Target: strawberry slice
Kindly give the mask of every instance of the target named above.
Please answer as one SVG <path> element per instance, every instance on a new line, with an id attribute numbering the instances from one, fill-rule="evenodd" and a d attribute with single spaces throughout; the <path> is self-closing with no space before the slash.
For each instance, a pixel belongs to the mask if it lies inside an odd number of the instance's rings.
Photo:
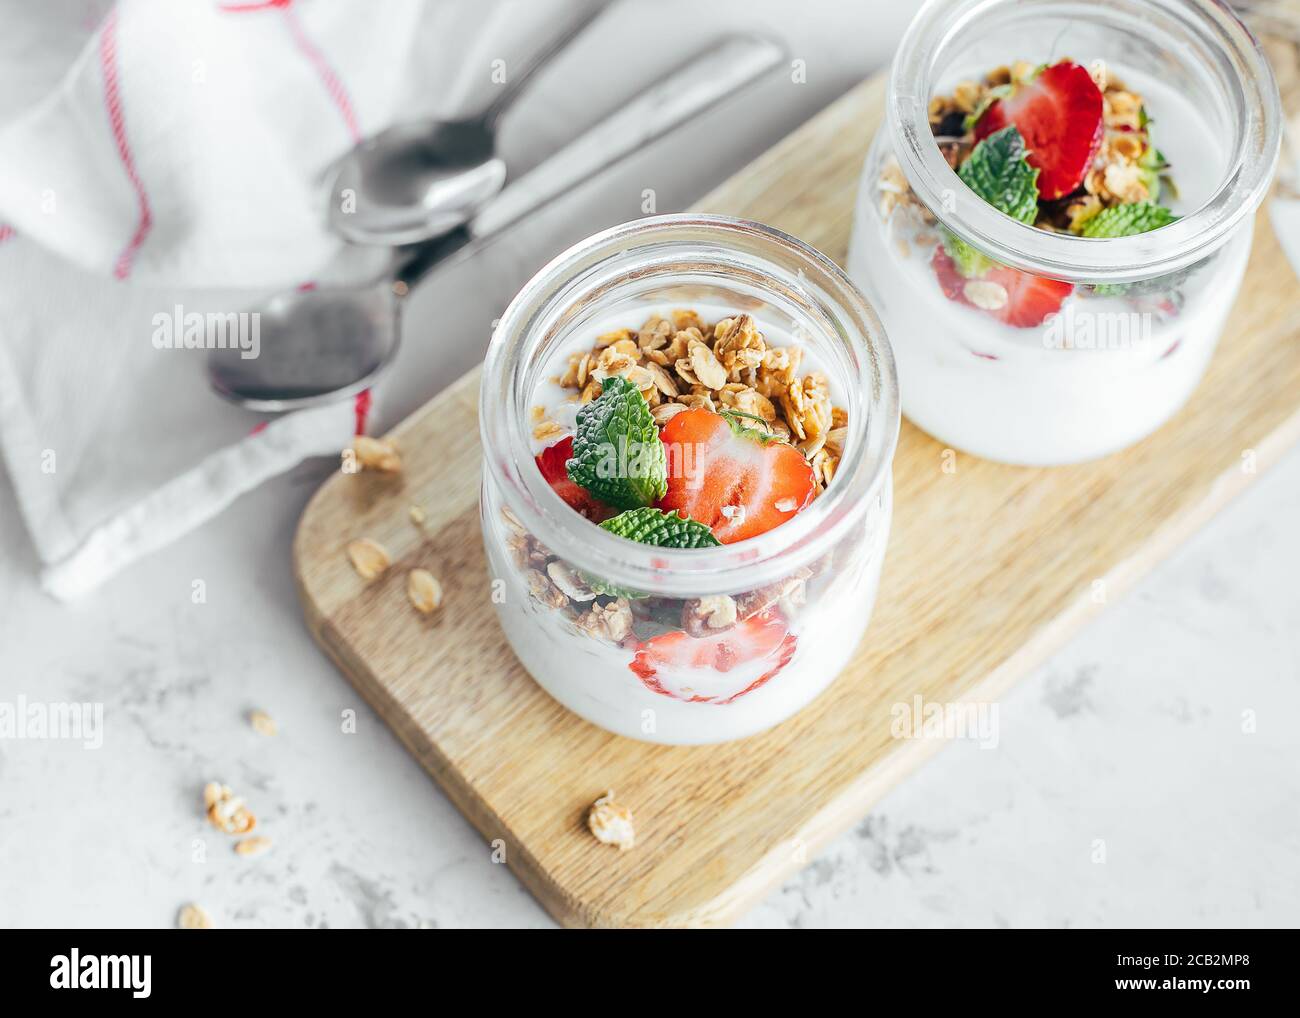
<path id="1" fill-rule="evenodd" d="M 669 632 L 640 643 L 629 667 L 649 690 L 674 699 L 696 703 L 729 704 L 766 683 L 788 664 L 796 648 L 797 638 L 788 631 L 781 617 L 775 611 L 764 611 L 727 630 L 697 638 L 683 631 Z"/>
<path id="2" fill-rule="evenodd" d="M 1027 328 L 1041 325 L 1049 315 L 1059 311 L 1064 301 L 1073 291 L 1072 284 L 1028 273 L 1006 266 L 999 266 L 985 272 L 978 280 L 996 283 L 1007 291 L 1007 301 L 1002 307 L 983 311 L 1015 328 Z M 931 263 L 942 290 L 947 298 L 971 307 L 976 307 L 965 295 L 966 279 L 960 275 L 953 260 L 940 244 L 936 249 Z"/>
<path id="3" fill-rule="evenodd" d="M 657 507 L 666 510 L 676 510 L 709 527 L 720 543 L 733 543 L 761 534 L 785 522 L 807 506 L 815 494 L 814 473 L 801 451 L 744 424 L 743 419 L 730 419 L 699 406 L 674 415 L 661 430 L 668 465 L 667 490 Z"/>
<path id="4" fill-rule="evenodd" d="M 569 478 L 566 467 L 567 461 L 573 457 L 574 438 L 570 436 L 560 442 L 545 449 L 536 458 L 537 467 L 549 484 L 564 501 L 578 512 L 594 522 L 599 523 L 613 516 L 615 512 Z"/>
<path id="5" fill-rule="evenodd" d="M 1064 60 L 1046 68 L 1033 78 L 1014 87 L 1010 95 L 994 101 L 975 124 L 975 137 L 979 141 L 1012 123 L 1017 127 L 1028 150 L 1028 163 L 1040 171 L 1037 183 L 1041 200 L 1055 200 L 1073 192 L 1081 185 L 1097 153 L 1103 138 L 1103 96 L 1087 69 L 1072 61 Z"/>

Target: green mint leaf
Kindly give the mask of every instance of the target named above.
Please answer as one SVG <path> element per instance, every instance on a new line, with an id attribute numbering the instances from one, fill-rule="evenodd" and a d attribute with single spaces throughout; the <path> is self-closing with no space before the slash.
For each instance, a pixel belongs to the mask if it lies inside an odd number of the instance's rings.
<path id="1" fill-rule="evenodd" d="M 644 544 L 670 548 L 695 548 L 719 546 L 721 544 L 706 525 L 674 512 L 670 513 L 651 507 L 644 507 L 627 511 L 601 523 L 601 528 L 624 538 Z"/>
<path id="2" fill-rule="evenodd" d="M 1028 164 L 1023 137 L 1014 125 L 1009 125 L 984 139 L 977 145 L 958 170 L 959 177 L 980 197 L 1014 219 L 1032 225 L 1038 214 L 1037 170 Z"/>
<path id="3" fill-rule="evenodd" d="M 1145 233 L 1173 223 L 1178 217 L 1165 207 L 1147 201 L 1119 205 L 1104 209 L 1084 222 L 1080 231 L 1081 236 L 1095 238 L 1115 238 Z"/>
<path id="4" fill-rule="evenodd" d="M 942 243 L 946 252 L 953 261 L 959 273 L 966 278 L 979 278 L 990 269 L 996 267 L 998 263 L 989 258 L 977 249 L 959 238 L 949 230 L 942 229 Z"/>
<path id="5" fill-rule="evenodd" d="M 619 376 L 610 376 L 602 381 L 602 395 L 578 411 L 573 457 L 566 462 L 566 470 L 570 479 L 607 504 L 620 509 L 632 509 L 653 504 L 666 494 L 667 469 L 664 449 L 647 402 L 634 385 Z"/>
<path id="6" fill-rule="evenodd" d="M 721 409 L 719 412 L 730 426 L 735 435 L 765 444 L 781 440 L 771 429 L 767 422 L 760 416 L 742 411 L 731 409 Z"/>

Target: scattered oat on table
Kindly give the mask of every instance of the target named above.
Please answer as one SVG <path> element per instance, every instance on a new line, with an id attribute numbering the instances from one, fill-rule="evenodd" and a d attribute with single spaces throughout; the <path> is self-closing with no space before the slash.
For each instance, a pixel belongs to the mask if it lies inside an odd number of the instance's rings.
<path id="1" fill-rule="evenodd" d="M 278 734 L 278 727 L 275 721 L 266 712 L 259 710 L 252 710 L 249 715 L 249 723 L 254 730 L 263 736 L 274 736 Z"/>
<path id="2" fill-rule="evenodd" d="M 237 841 L 234 846 L 234 851 L 242 857 L 252 857 L 261 854 L 269 849 L 272 843 L 269 838 L 261 836 L 254 836 Z"/>
<path id="3" fill-rule="evenodd" d="M 182 929 L 213 929 L 214 925 L 210 915 L 200 906 L 194 903 L 188 903 L 181 907 L 177 917 L 177 928 Z"/>
<path id="4" fill-rule="evenodd" d="M 416 610 L 425 615 L 431 614 L 439 608 L 443 599 L 443 592 L 441 584 L 427 569 L 414 569 L 408 574 L 407 591 L 409 600 Z"/>
<path id="5" fill-rule="evenodd" d="M 628 808 L 614 801 L 614 793 L 609 791 L 594 802 L 588 814 L 588 827 L 597 840 L 604 844 L 612 845 L 623 851 L 634 847 L 635 835 L 632 813 Z"/>
<path id="6" fill-rule="evenodd" d="M 226 833 L 236 835 L 246 834 L 253 830 L 256 824 L 256 818 L 247 808 L 242 799 L 234 795 L 229 787 L 217 782 L 212 782 L 204 787 L 204 802 L 209 823 Z"/>
<path id="7" fill-rule="evenodd" d="M 369 581 L 381 576 L 392 562 L 385 548 L 377 542 L 367 537 L 349 542 L 347 549 L 347 553 L 355 570 L 363 579 Z"/>

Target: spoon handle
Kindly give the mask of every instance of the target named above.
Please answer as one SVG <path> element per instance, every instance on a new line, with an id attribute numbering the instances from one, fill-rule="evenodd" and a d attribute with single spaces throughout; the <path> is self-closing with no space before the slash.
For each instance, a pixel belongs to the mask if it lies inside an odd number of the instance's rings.
<path id="1" fill-rule="evenodd" d="M 655 140 L 717 104 L 784 61 L 786 53 L 778 43 L 756 35 L 730 35 L 692 56 L 581 136 L 515 182 L 489 201 L 465 227 L 418 249 L 413 258 L 396 273 L 405 293 L 431 270 L 449 259 L 474 252 L 517 222 Z"/>
<path id="2" fill-rule="evenodd" d="M 728 36 L 721 44 L 694 55 L 587 132 L 491 199 L 467 225 L 472 237 L 486 237 L 496 233 L 708 109 L 782 62 L 785 54 L 778 44 L 757 35 Z"/>
<path id="3" fill-rule="evenodd" d="M 586 0 L 586 4 L 579 14 L 563 26 L 563 30 L 538 50 L 526 57 L 503 84 L 498 93 L 480 114 L 480 118 L 490 129 L 511 105 L 535 74 L 561 52 L 605 10 L 604 3 L 599 0 Z"/>

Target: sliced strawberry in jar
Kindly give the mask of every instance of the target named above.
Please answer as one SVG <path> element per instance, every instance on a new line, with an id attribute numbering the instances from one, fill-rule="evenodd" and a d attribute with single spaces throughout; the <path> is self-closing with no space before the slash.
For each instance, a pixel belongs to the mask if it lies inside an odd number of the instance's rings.
<path id="1" fill-rule="evenodd" d="M 697 407 L 674 415 L 660 433 L 667 457 L 667 491 L 658 508 L 679 511 L 708 526 L 721 543 L 733 543 L 761 534 L 787 521 L 809 504 L 815 493 L 815 480 L 811 466 L 799 450 L 737 420 Z"/>
<path id="2" fill-rule="evenodd" d="M 1041 200 L 1051 201 L 1071 193 L 1081 186 L 1103 140 L 1103 96 L 1087 69 L 1068 59 L 1045 68 L 1030 80 L 1014 86 L 1011 94 L 996 100 L 984 111 L 974 128 L 976 140 L 981 140 L 1010 124 L 1017 126 L 1028 151 L 1028 163 L 1040 171 L 1037 183 Z"/>
<path id="3" fill-rule="evenodd" d="M 1073 291 L 1072 284 L 1028 273 L 1006 266 L 998 266 L 971 280 L 960 276 L 955 263 L 942 246 L 938 246 L 930 262 L 942 291 L 948 299 L 979 309 L 1013 327 L 1028 328 L 1042 324 L 1048 316 L 1059 311 L 1064 301 Z M 1000 289 L 984 288 L 984 307 L 977 306 L 968 295 L 967 284 L 993 284 Z"/>
<path id="4" fill-rule="evenodd" d="M 563 500 L 581 514 L 594 522 L 599 523 L 614 515 L 615 511 L 601 502 L 569 478 L 566 467 L 567 461 L 573 457 L 574 438 L 570 436 L 544 450 L 536 458 L 537 467 L 545 479 Z"/>
<path id="5" fill-rule="evenodd" d="M 688 702 L 727 705 L 764 685 L 787 665 L 795 652 L 797 641 L 776 611 L 765 611 L 718 633 L 694 637 L 683 631 L 669 632 L 645 641 L 639 645 L 630 667 L 648 689 L 665 696 Z"/>

